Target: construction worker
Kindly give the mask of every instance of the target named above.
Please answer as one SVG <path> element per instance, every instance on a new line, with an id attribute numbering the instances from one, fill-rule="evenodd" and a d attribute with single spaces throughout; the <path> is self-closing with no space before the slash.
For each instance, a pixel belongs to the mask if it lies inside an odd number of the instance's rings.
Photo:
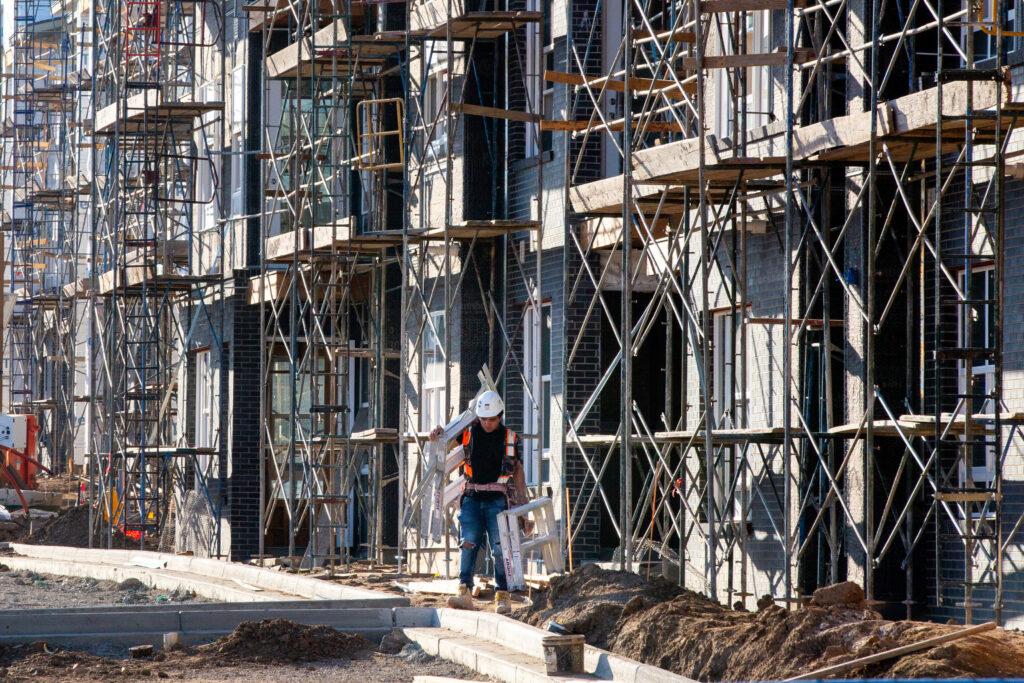
<path id="1" fill-rule="evenodd" d="M 461 556 L 458 594 L 448 600 L 449 606 L 461 609 L 473 609 L 472 591 L 476 561 L 485 533 L 491 548 L 494 570 L 496 613 L 505 614 L 511 612 L 511 606 L 500 544 L 497 517 L 499 513 L 527 501 L 527 496 L 519 435 L 502 423 L 504 404 L 497 392 L 488 390 L 477 399 L 474 411 L 477 418 L 462 434 L 460 440 L 464 450 L 463 474 L 466 482 L 462 497 L 459 516 Z M 439 425 L 430 435 L 437 439 L 444 431 Z"/>

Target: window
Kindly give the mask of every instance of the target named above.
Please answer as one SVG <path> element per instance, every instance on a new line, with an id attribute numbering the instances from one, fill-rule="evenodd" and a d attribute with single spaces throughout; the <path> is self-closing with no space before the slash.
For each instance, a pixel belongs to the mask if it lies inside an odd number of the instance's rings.
<path id="1" fill-rule="evenodd" d="M 443 311 L 430 312 L 423 335 L 422 368 L 422 383 L 421 428 L 427 431 L 438 425 L 444 425 L 447 420 L 447 407 L 445 403 L 445 381 L 447 369 L 446 353 L 444 347 L 446 317 Z"/>
<path id="2" fill-rule="evenodd" d="M 542 116 L 552 113 L 554 98 L 554 84 L 544 79 L 544 70 L 555 70 L 554 56 L 555 52 L 549 20 L 537 23 L 529 23 L 527 29 L 526 54 L 528 113 Z M 526 158 L 535 157 L 539 152 L 547 152 L 553 149 L 553 140 L 551 131 L 540 132 L 538 124 L 528 124 L 526 131 Z M 527 0 L 527 11 L 541 11 L 546 19 L 551 17 L 551 0 Z M 538 55 L 538 49 L 542 49 L 542 54 Z"/>
<path id="3" fill-rule="evenodd" d="M 211 351 L 206 349 L 195 352 L 195 446 L 200 449 L 214 449 L 218 447 L 220 434 L 220 383 L 219 370 L 213 365 Z M 216 476 L 217 458 L 202 452 L 197 458 L 198 476 L 208 477 Z"/>
<path id="4" fill-rule="evenodd" d="M 523 440 L 524 468 L 528 485 L 534 486 L 550 482 L 551 412 L 551 342 L 552 308 L 550 304 L 542 304 L 538 310 L 534 305 L 527 309 L 524 321 L 524 363 L 527 386 L 523 389 L 524 421 L 523 428 L 524 434 L 533 435 Z"/>
<path id="5" fill-rule="evenodd" d="M 736 364 L 737 346 L 740 342 L 741 313 L 730 309 L 715 314 L 713 320 L 713 370 L 712 384 L 714 427 L 721 429 L 733 429 L 739 427 L 744 400 L 741 393 L 742 385 L 738 376 L 739 370 Z M 719 465 L 715 480 L 715 499 L 722 519 L 731 518 L 739 522 L 742 513 L 743 501 L 749 494 L 749 473 L 744 463 L 742 450 L 737 446 L 723 446 L 720 453 L 716 454 Z"/>
<path id="6" fill-rule="evenodd" d="M 993 268 L 989 266 L 972 270 L 969 283 L 965 272 L 961 272 L 958 279 L 965 298 L 975 303 L 968 305 L 958 305 L 958 344 L 963 348 L 990 349 L 996 346 L 995 332 L 996 312 L 992 303 L 997 295 Z M 961 409 L 961 415 L 969 409 L 972 414 L 994 412 L 992 395 L 995 379 L 995 367 L 993 358 L 988 354 L 974 358 L 969 369 L 965 360 L 958 361 L 958 388 L 961 395 L 972 394 L 969 405 Z M 961 482 L 988 485 L 994 480 L 995 460 L 995 445 L 979 444 L 971 446 L 971 469 L 968 474 L 965 461 L 960 463 Z M 965 311 L 970 311 L 970 320 L 964 320 Z"/>
<path id="7" fill-rule="evenodd" d="M 771 93 L 771 79 L 770 66 L 747 67 L 745 75 L 737 69 L 720 69 L 716 71 L 718 102 L 715 120 L 716 134 L 720 137 L 733 137 L 737 120 L 746 129 L 767 125 L 773 120 Z M 770 12 L 766 11 L 748 12 L 738 41 L 730 27 L 721 28 L 722 42 L 719 46 L 724 54 L 767 54 L 772 50 Z M 737 92 L 737 79 L 743 75 L 743 92 Z M 741 111 L 736 112 L 737 100 Z M 738 48 L 741 41 L 743 48 L 741 52 Z"/>
<path id="8" fill-rule="evenodd" d="M 432 73 L 428 77 L 424 89 L 423 120 L 425 143 L 437 153 L 443 153 L 447 146 L 447 124 L 446 93 L 448 73 L 446 69 Z"/>
<path id="9" fill-rule="evenodd" d="M 244 124 L 245 114 L 245 87 L 246 83 L 244 65 L 238 65 L 231 71 L 231 86 L 232 106 L 231 111 L 232 129 L 235 134 L 241 133 Z"/>
<path id="10" fill-rule="evenodd" d="M 978 0 L 974 4 L 973 56 L 975 61 L 982 61 L 995 58 L 997 46 L 997 37 L 994 30 L 998 27 L 1008 31 L 1016 31 L 1016 21 L 1015 2 L 1006 2 L 1000 3 L 1001 15 L 998 21 L 994 21 L 993 10 L 996 4 L 995 0 Z M 1013 48 L 1015 37 L 1003 35 L 1003 55 L 1007 55 Z M 963 28 L 962 33 L 965 51 L 967 47 L 966 42 L 968 28 Z M 982 26 L 990 30 L 983 30 Z"/>
<path id="11" fill-rule="evenodd" d="M 351 404 L 354 408 L 351 412 L 354 423 L 365 424 L 370 424 L 370 414 L 372 390 L 371 381 L 370 358 L 353 358 L 350 371 L 352 390 L 352 397 Z M 357 428 L 353 425 L 352 429 Z"/>
<path id="12" fill-rule="evenodd" d="M 327 394 L 326 389 L 325 358 L 321 356 L 316 359 L 318 371 L 314 376 L 308 369 L 300 370 L 297 374 L 294 394 L 296 403 L 296 431 L 294 438 L 300 440 L 307 440 L 313 435 L 314 429 L 323 431 L 322 414 L 317 414 L 317 419 L 314 424 L 313 396 L 317 405 L 323 405 Z M 290 388 L 291 376 L 290 363 L 285 355 L 273 359 L 271 366 L 271 394 L 270 417 L 272 438 L 275 444 L 286 445 L 293 437 L 290 422 L 291 402 L 293 393 Z M 297 356 L 302 357 L 303 350 L 300 345 Z"/>
<path id="13" fill-rule="evenodd" d="M 237 217 L 244 214 L 243 193 L 244 182 L 245 180 L 244 175 L 246 160 L 246 155 L 242 153 L 245 149 L 240 135 L 234 135 L 232 150 L 239 154 L 233 154 L 231 167 L 232 179 L 232 187 L 230 213 L 231 217 Z"/>
<path id="14" fill-rule="evenodd" d="M 601 37 L 602 73 L 611 73 L 622 69 L 619 47 L 625 34 L 623 23 L 623 0 L 605 0 L 601 5 L 601 24 L 604 29 Z M 623 133 L 619 131 L 602 136 L 602 172 L 605 177 L 610 177 L 621 173 L 623 168 L 621 153 Z M 605 119 L 609 121 L 621 118 L 624 114 L 624 99 L 621 93 L 606 92 L 605 96 L 601 103 Z"/>

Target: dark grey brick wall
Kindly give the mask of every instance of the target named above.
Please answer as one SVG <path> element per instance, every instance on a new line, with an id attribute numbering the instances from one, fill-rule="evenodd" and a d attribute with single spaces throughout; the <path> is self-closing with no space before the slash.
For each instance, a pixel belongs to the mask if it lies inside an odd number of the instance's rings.
<path id="1" fill-rule="evenodd" d="M 240 273 L 235 277 L 240 299 L 233 307 L 232 325 L 233 331 L 231 358 L 231 370 L 234 396 L 233 419 L 230 430 L 231 475 L 227 484 L 231 530 L 231 560 L 244 561 L 259 553 L 260 531 L 260 457 L 259 448 L 261 428 L 260 421 L 260 358 L 262 353 L 260 329 L 260 307 L 246 304 L 249 273 Z"/>

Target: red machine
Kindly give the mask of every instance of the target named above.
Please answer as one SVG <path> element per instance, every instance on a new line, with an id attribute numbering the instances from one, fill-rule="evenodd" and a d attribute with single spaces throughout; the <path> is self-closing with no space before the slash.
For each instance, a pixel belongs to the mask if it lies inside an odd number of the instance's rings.
<path id="1" fill-rule="evenodd" d="M 0 414 L 0 485 L 6 484 L 14 489 L 27 512 L 28 504 L 22 491 L 36 489 L 36 474 L 40 469 L 47 470 L 35 458 L 39 427 L 35 415 L 19 415 Z"/>

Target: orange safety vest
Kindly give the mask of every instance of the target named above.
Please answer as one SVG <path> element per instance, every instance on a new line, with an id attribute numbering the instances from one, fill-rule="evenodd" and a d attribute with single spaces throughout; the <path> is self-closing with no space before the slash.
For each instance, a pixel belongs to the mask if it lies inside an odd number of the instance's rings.
<path id="1" fill-rule="evenodd" d="M 515 467 L 516 446 L 517 436 L 514 431 L 506 427 L 505 447 L 499 476 L 496 484 L 507 485 L 511 480 Z M 471 479 L 473 474 L 468 448 L 471 440 L 471 426 L 462 433 L 462 445 L 464 450 L 463 473 L 467 480 Z"/>

